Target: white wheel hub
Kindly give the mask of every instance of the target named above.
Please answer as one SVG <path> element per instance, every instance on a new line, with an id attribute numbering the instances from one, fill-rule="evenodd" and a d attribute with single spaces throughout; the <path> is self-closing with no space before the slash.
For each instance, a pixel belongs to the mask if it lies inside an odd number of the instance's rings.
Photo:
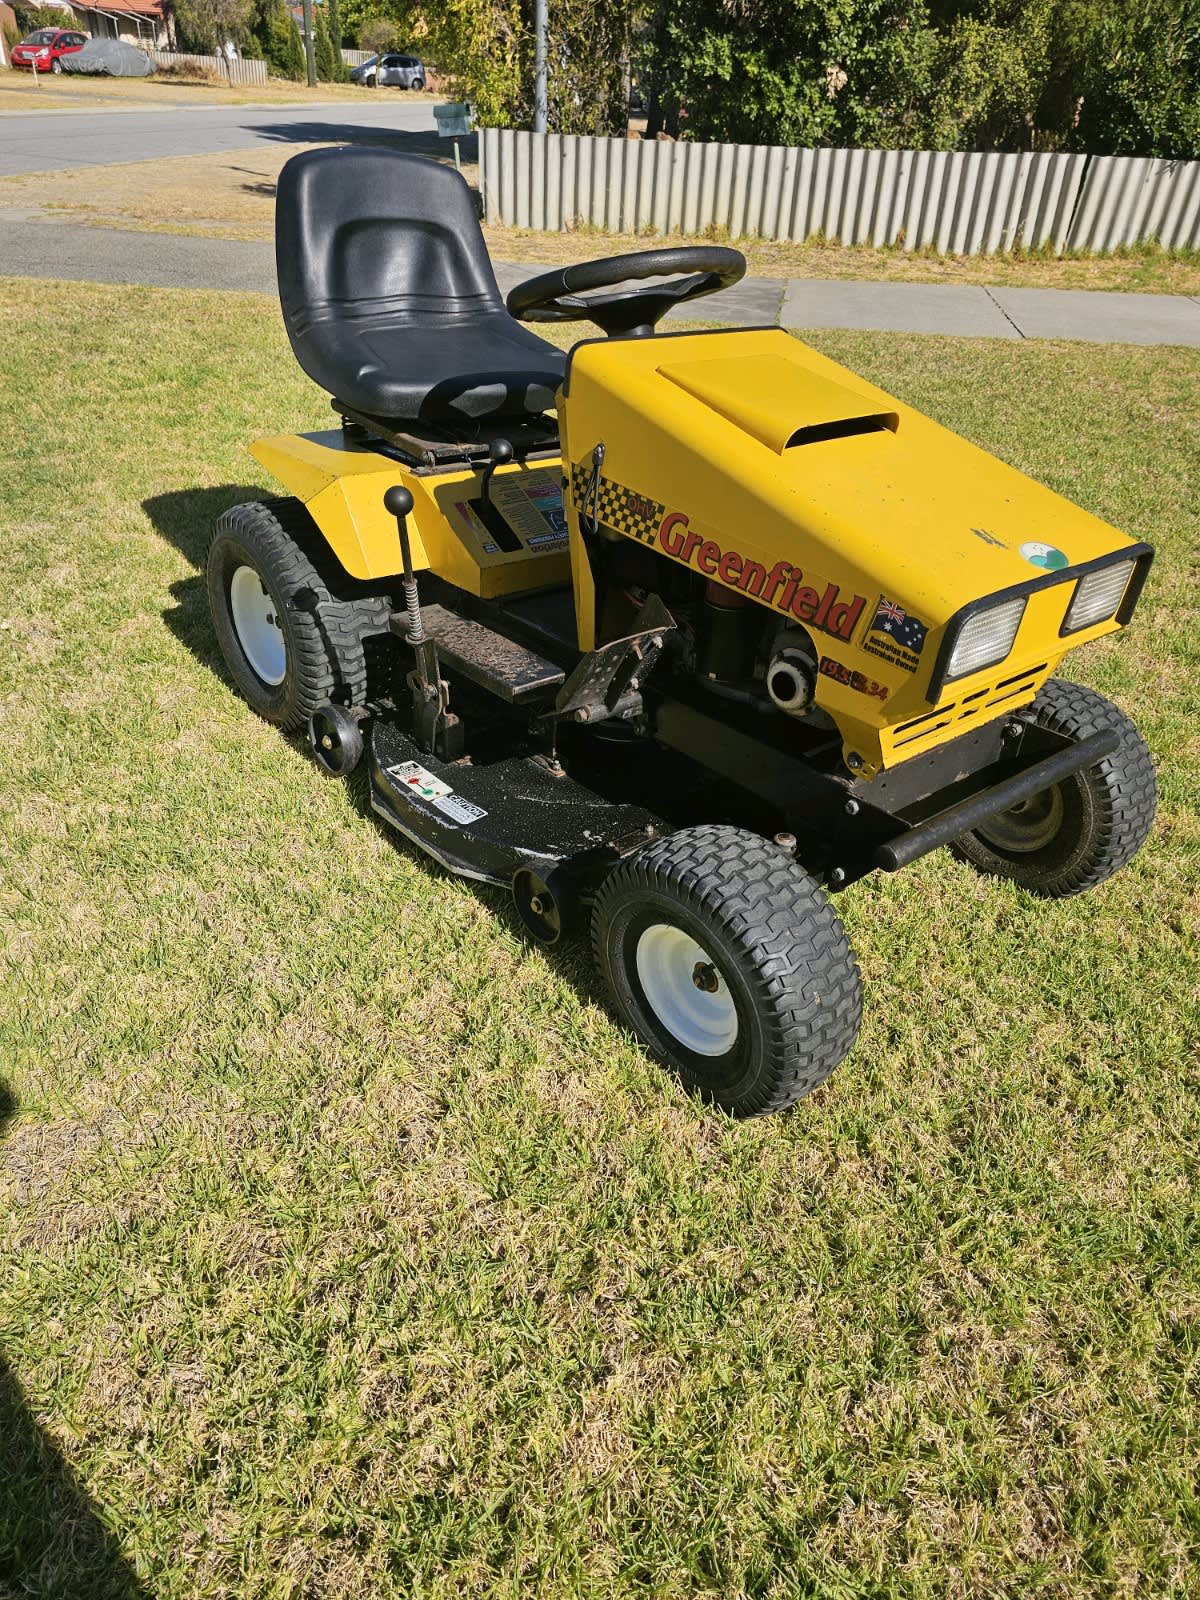
<path id="1" fill-rule="evenodd" d="M 645 997 L 658 1022 L 684 1047 L 696 1054 L 713 1057 L 726 1054 L 737 1041 L 739 1026 L 736 1007 L 726 982 L 708 952 L 686 932 L 670 924 L 656 923 L 645 928 L 638 939 L 635 957 L 636 970 Z"/>
<path id="2" fill-rule="evenodd" d="M 282 684 L 286 671 L 286 641 L 277 616 L 275 603 L 258 573 L 247 564 L 234 571 L 230 585 L 230 610 L 238 641 L 252 669 L 263 682 L 272 687 Z"/>
<path id="3" fill-rule="evenodd" d="M 1063 825 L 1064 805 L 1061 786 L 1055 785 L 1039 792 L 980 826 L 977 831 L 985 843 L 1012 853 L 1023 854 L 1037 852 L 1052 843 Z"/>

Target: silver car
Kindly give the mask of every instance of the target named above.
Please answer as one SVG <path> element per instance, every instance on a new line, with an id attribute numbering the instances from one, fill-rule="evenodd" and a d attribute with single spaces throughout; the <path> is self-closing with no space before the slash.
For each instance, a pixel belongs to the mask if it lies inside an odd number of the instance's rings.
<path id="1" fill-rule="evenodd" d="M 372 57 L 352 70 L 349 75 L 352 82 L 376 86 L 393 86 L 407 89 L 422 90 L 425 86 L 425 70 L 422 62 L 414 56 L 396 53 L 388 53 Z"/>

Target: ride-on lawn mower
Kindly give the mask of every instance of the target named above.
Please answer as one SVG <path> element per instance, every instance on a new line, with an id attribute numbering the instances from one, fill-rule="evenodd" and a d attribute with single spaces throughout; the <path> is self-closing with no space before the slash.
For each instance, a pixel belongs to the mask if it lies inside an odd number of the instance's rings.
<path id="1" fill-rule="evenodd" d="M 1094 691 L 1051 677 L 1065 653 L 1128 623 L 1153 553 L 777 329 L 656 333 L 665 312 L 737 281 L 746 263 L 730 248 L 662 249 L 542 273 L 501 300 L 468 187 L 450 169 L 371 147 L 304 152 L 283 167 L 277 194 L 277 254 L 283 318 L 300 366 L 331 395 L 340 424 L 326 432 L 258 439 L 251 452 L 294 497 L 231 508 L 216 523 L 206 574 L 217 636 L 234 680 L 255 710 L 287 732 L 308 728 L 318 764 L 338 776 L 366 761 L 374 811 L 453 873 L 509 888 L 529 934 L 548 943 L 589 918 L 593 948 L 620 1017 L 690 1088 L 741 1116 L 782 1109 L 823 1081 L 852 1047 L 862 1013 L 858 968 L 827 893 L 947 845 L 977 868 L 1052 898 L 1091 889 L 1128 860 L 1146 838 L 1156 804 L 1153 763 L 1131 721 Z M 604 330 L 564 355 L 521 324 L 584 319 Z"/>

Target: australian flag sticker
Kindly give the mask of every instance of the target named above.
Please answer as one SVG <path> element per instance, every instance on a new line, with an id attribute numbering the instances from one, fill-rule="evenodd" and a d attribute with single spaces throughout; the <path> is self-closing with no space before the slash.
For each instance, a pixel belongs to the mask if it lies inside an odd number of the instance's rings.
<path id="1" fill-rule="evenodd" d="M 917 666 L 928 630 L 926 626 L 893 600 L 880 596 L 873 619 L 867 629 L 863 644 L 867 651 L 911 671 Z"/>

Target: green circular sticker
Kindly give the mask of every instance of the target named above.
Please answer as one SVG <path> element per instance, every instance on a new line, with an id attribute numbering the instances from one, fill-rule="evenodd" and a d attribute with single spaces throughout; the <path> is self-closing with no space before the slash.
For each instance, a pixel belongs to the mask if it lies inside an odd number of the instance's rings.
<path id="1" fill-rule="evenodd" d="M 1020 554 L 1031 564 L 1041 569 L 1051 571 L 1061 570 L 1069 565 L 1068 557 L 1063 551 L 1047 543 L 1036 541 L 1029 541 L 1020 545 Z"/>

